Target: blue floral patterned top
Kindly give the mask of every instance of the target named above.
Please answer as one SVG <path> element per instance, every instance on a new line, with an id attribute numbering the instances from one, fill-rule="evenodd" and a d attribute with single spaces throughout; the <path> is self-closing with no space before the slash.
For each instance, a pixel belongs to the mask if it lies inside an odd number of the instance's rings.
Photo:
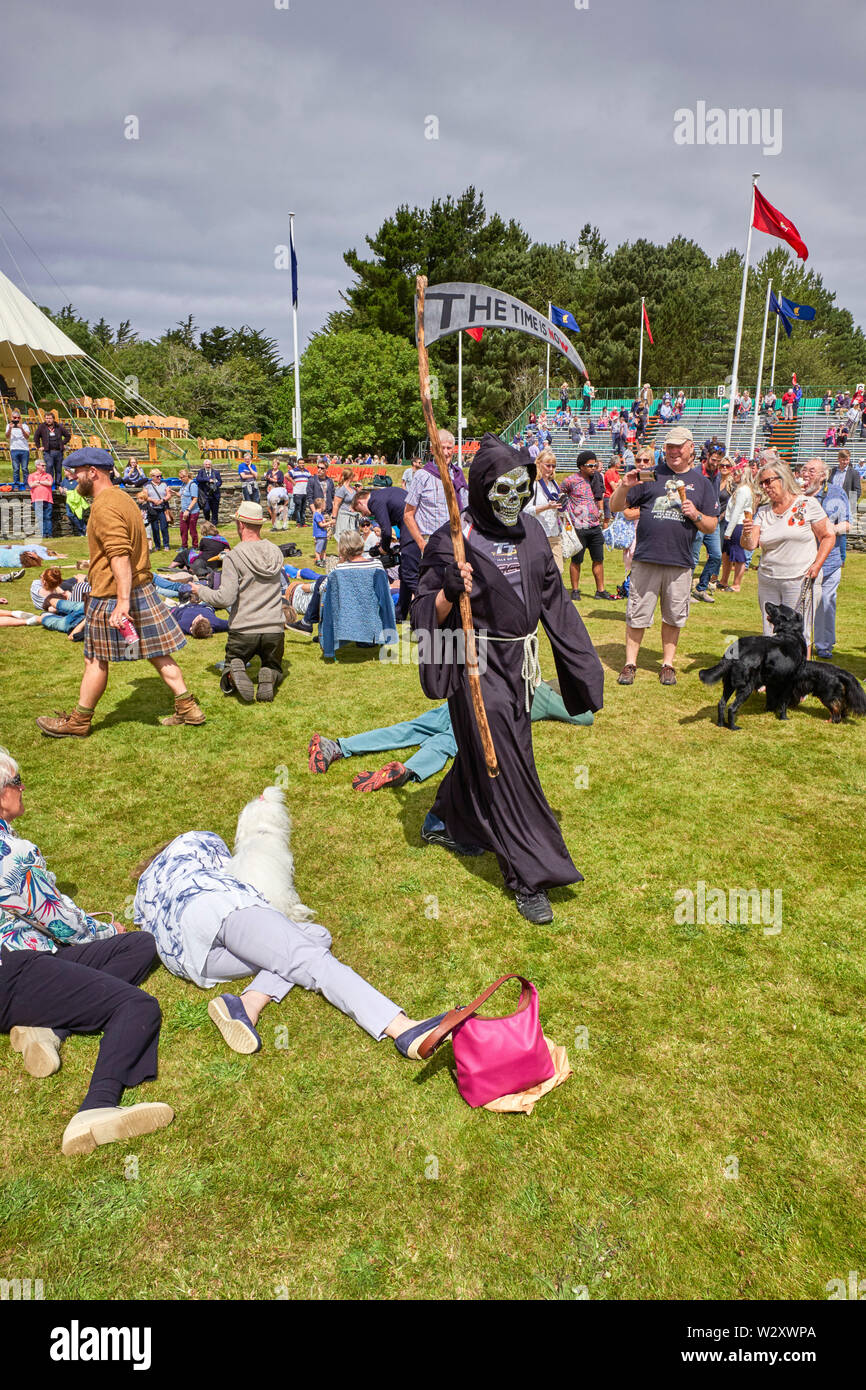
<path id="1" fill-rule="evenodd" d="M 48 871 L 45 861 L 37 846 L 15 834 L 8 822 L 0 819 L 0 947 L 56 952 L 59 944 L 72 944 L 116 936 L 116 928 L 88 916 L 68 897 L 58 891 L 54 875 Z"/>

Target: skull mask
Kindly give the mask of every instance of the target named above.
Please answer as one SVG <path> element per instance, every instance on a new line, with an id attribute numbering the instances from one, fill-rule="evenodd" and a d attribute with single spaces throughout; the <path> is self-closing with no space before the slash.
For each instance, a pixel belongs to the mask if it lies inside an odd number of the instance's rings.
<path id="1" fill-rule="evenodd" d="M 517 523 L 520 511 L 529 498 L 531 487 L 530 475 L 523 466 L 518 466 L 499 476 L 486 495 L 498 520 L 507 527 L 514 527 Z"/>

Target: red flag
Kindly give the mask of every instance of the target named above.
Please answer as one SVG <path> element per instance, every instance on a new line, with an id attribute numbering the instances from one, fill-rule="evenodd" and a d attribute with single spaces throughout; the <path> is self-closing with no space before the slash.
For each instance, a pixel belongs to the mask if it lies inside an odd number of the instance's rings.
<path id="1" fill-rule="evenodd" d="M 755 199 L 752 226 L 770 235 L 786 241 L 795 251 L 797 256 L 805 260 L 808 256 L 808 249 L 802 240 L 794 224 L 769 202 L 755 186 L 754 193 Z"/>
<path id="2" fill-rule="evenodd" d="M 649 339 L 651 345 L 654 345 L 654 341 L 652 335 L 649 321 L 646 309 L 644 303 L 643 308 L 643 317 L 646 329 Z"/>
<path id="3" fill-rule="evenodd" d="M 481 342 L 483 335 L 484 329 L 483 325 L 478 327 L 469 327 L 464 331 L 477 342 Z"/>

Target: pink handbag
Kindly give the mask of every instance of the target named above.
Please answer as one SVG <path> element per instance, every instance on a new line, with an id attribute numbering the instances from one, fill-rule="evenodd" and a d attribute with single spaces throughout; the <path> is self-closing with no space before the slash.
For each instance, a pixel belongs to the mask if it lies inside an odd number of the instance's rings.
<path id="1" fill-rule="evenodd" d="M 476 1108 L 500 1097 L 529 1089 L 554 1075 L 555 1067 L 539 1021 L 538 994 L 534 985 L 522 976 L 512 974 L 501 977 L 468 1006 L 451 1010 L 418 1048 L 419 1057 L 427 1059 L 443 1039 L 451 1032 L 459 1092 L 471 1107 Z M 500 1018 L 476 1017 L 476 1012 L 503 983 L 511 979 L 521 980 L 522 990 L 516 1011 Z"/>

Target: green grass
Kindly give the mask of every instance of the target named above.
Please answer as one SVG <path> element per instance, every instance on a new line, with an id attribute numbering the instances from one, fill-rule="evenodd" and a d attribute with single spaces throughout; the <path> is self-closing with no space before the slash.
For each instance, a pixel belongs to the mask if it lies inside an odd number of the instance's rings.
<path id="1" fill-rule="evenodd" d="M 361 797 L 349 785 L 361 762 L 312 779 L 304 757 L 310 732 L 349 733 L 403 718 L 425 707 L 414 667 L 354 659 L 323 667 L 317 646 L 288 633 L 288 678 L 273 706 L 240 707 L 217 694 L 218 640 L 188 645 L 181 662 L 209 717 L 204 729 L 163 729 L 155 722 L 170 700 L 149 666 L 115 667 L 91 740 L 73 745 L 41 738 L 33 717 L 76 700 L 82 651 L 58 635 L 25 628 L 0 633 L 4 739 L 23 766 L 28 812 L 20 827 L 42 846 L 62 886 L 84 906 L 124 914 L 132 895 L 131 867 L 158 842 L 195 826 L 231 837 L 240 805 L 276 776 L 287 780 L 299 890 L 333 932 L 336 952 L 418 1017 L 465 1000 L 502 971 L 523 971 L 539 984 L 545 1032 L 568 1048 L 575 1074 L 525 1118 L 469 1110 L 453 1084 L 450 1047 L 421 1069 L 369 1038 L 319 998 L 297 989 L 262 1017 L 263 1054 L 245 1059 L 228 1052 L 206 1016 L 207 995 L 161 971 L 150 982 L 165 1012 L 159 1079 L 138 1094 L 171 1102 L 178 1116 L 168 1131 L 71 1161 L 60 1156 L 59 1137 L 86 1084 L 97 1041 L 70 1038 L 55 1078 L 33 1080 L 0 1038 L 4 1120 L 0 1151 L 0 1276 L 43 1278 L 46 1298 L 578 1298 L 824 1298 L 826 1281 L 864 1266 L 863 873 L 859 867 L 866 727 L 833 725 L 814 700 L 781 725 L 751 700 L 736 736 L 713 727 L 715 692 L 699 685 L 696 670 L 716 659 L 729 636 L 757 629 L 755 576 L 740 594 L 694 609 L 684 634 L 676 689 L 658 686 L 658 627 L 648 636 L 634 688 L 616 686 L 623 655 L 623 605 L 580 605 L 607 671 L 606 707 L 591 730 L 548 724 L 533 729 L 539 773 L 586 883 L 554 893 L 555 923 L 536 929 L 518 917 L 491 858 L 464 862 L 419 845 L 419 826 L 435 792 L 432 783 Z M 783 891 L 782 933 L 766 937 L 760 925 L 676 924 L 673 892 L 698 882 Z M 862 677 L 866 556 L 852 553 L 841 587 L 838 659 Z M 2 589 L 11 606 L 26 604 L 25 581 Z M 608 586 L 619 578 L 618 557 L 608 562 Z"/>

